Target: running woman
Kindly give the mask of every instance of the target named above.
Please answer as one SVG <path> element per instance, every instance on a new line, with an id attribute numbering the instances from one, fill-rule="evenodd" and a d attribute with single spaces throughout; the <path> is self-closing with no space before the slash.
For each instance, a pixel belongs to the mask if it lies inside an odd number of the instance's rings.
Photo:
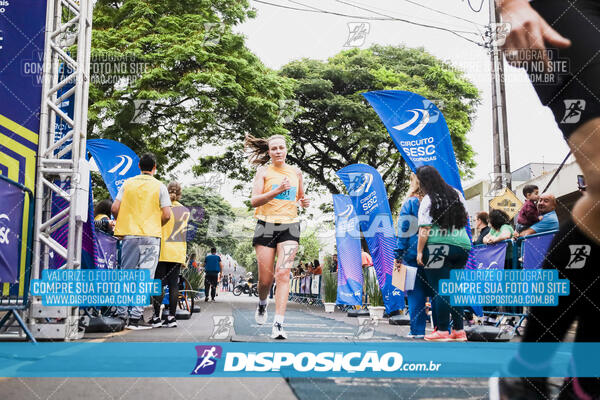
<path id="1" fill-rule="evenodd" d="M 561 342 L 574 320 L 578 321 L 575 342 L 599 342 L 600 336 L 596 324 L 600 315 L 600 283 L 598 272 L 600 233 L 600 151 L 600 42 L 598 27 L 600 23 L 600 0 L 580 0 L 576 2 L 565 0 L 496 0 L 504 22 L 511 23 L 511 30 L 503 47 L 508 62 L 523 67 L 535 77 L 533 66 L 542 55 L 545 60 L 552 60 L 546 65 L 556 67 L 556 63 L 568 62 L 568 72 L 558 68 L 546 68 L 544 83 L 532 78 L 532 83 L 543 105 L 549 107 L 584 175 L 587 185 L 586 194 L 573 206 L 572 217 L 562 223 L 545 258 L 544 267 L 558 269 L 560 279 L 570 279 L 570 294 L 559 298 L 558 307 L 531 307 L 523 342 Z M 494 384 L 490 395 L 506 399 L 548 398 L 548 387 L 546 378 L 504 378 Z M 590 357 L 576 348 L 570 368 L 572 379 L 565 380 L 559 398 L 580 399 L 600 399 L 600 380 L 593 378 L 577 378 L 579 361 Z M 529 351 L 524 345 L 511 366 L 531 369 L 531 376 L 544 376 L 544 368 L 554 354 L 549 351 L 539 354 Z M 579 249 L 583 249 L 585 256 L 574 269 L 572 259 L 580 257 Z"/>
<path id="2" fill-rule="evenodd" d="M 286 164 L 287 147 L 285 137 L 281 135 L 274 135 L 266 139 L 256 138 L 250 135 L 246 137 L 245 146 L 249 154 L 249 161 L 254 165 L 259 166 L 254 181 L 250 205 L 255 208 L 255 217 L 257 221 L 253 242 L 258 264 L 258 278 L 259 302 L 255 314 L 256 324 L 263 325 L 267 320 L 267 300 L 274 277 L 277 288 L 275 295 L 275 311 L 271 338 L 276 339 L 286 339 L 287 336 L 283 328 L 284 317 L 289 293 L 289 271 L 293 264 L 298 247 L 300 235 L 300 225 L 298 215 L 298 204 L 307 208 L 311 202 L 305 197 L 301 170 Z M 277 265 L 273 264 L 277 255 Z"/>

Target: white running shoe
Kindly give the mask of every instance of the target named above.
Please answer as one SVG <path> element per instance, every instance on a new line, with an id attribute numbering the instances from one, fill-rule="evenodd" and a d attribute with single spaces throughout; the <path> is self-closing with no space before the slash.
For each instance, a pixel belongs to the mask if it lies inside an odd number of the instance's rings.
<path id="1" fill-rule="evenodd" d="M 280 323 L 276 323 L 273 325 L 271 337 L 273 339 L 287 339 L 287 335 L 282 326 Z"/>
<path id="2" fill-rule="evenodd" d="M 261 305 L 259 304 L 255 312 L 255 320 L 258 325 L 262 325 L 266 323 L 268 315 L 267 310 L 267 305 Z"/>

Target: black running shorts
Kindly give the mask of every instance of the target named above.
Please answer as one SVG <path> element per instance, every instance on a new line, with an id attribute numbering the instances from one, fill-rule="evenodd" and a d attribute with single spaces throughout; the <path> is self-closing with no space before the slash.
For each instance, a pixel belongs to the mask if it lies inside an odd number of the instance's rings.
<path id="1" fill-rule="evenodd" d="M 300 234 L 300 224 L 299 222 L 288 224 L 268 223 L 258 219 L 252 244 L 253 246 L 260 245 L 273 248 L 276 248 L 278 243 L 288 241 L 292 241 L 299 242 Z"/>
<path id="2" fill-rule="evenodd" d="M 600 117 L 600 0 L 535 0 L 529 4 L 547 21 L 550 26 L 563 36 L 571 40 L 571 46 L 566 49 L 547 48 L 548 57 L 552 62 L 552 68 L 547 71 L 540 71 L 540 63 L 532 59 L 529 65 L 524 65 L 531 81 L 543 105 L 551 109 L 558 125 L 566 139 L 581 125 L 596 117 Z M 507 59 L 511 58 L 507 53 Z"/>

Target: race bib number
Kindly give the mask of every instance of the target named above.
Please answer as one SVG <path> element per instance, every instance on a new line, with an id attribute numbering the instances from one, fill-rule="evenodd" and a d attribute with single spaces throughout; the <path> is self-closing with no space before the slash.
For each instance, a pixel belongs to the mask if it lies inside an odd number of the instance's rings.
<path id="1" fill-rule="evenodd" d="M 296 194 L 297 188 L 295 187 L 289 187 L 291 188 L 281 193 L 274 198 L 276 199 L 293 201 L 296 201 Z M 279 185 L 274 184 L 272 187 L 273 187 L 273 189 L 277 188 Z"/>

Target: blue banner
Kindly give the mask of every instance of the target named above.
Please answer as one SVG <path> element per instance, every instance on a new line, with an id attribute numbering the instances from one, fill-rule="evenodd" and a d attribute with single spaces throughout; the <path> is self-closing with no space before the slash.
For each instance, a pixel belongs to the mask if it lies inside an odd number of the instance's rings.
<path id="1" fill-rule="evenodd" d="M 43 64 L 46 15 L 46 0 L 20 0 L 18 1 L 2 1 L 0 7 L 0 174 L 34 191 L 40 117 L 41 96 L 43 76 L 42 72 Z M 23 218 L 22 233 L 24 239 L 20 251 L 19 282 L 23 283 L 26 269 L 27 240 L 33 233 L 29 231 L 29 216 L 26 212 Z M 0 286 L 0 296 L 12 294 L 21 296 L 25 295 L 25 284 L 11 286 L 7 283 Z M 25 202 L 25 208 L 29 209 L 29 198 Z"/>
<path id="2" fill-rule="evenodd" d="M 417 94 L 405 91 L 389 90 L 366 92 L 363 95 L 375 110 L 388 131 L 394 143 L 402 155 L 408 166 L 414 171 L 421 166 L 428 165 L 434 166 L 448 184 L 462 192 L 462 186 L 450 135 L 447 125 L 442 113 L 433 102 Z"/>
<path id="3" fill-rule="evenodd" d="M 128 178 L 139 175 L 141 172 L 139 168 L 139 158 L 130 148 L 123 144 L 109 139 L 93 139 L 87 141 L 87 150 L 91 155 L 99 169 L 108 190 L 114 201 L 121 186 Z"/>
<path id="4" fill-rule="evenodd" d="M 22 233 L 23 227 L 23 216 L 26 211 L 25 204 L 26 195 L 20 188 L 4 179 L 0 179 L 0 197 L 2 200 L 0 203 L 0 282 L 9 283 L 17 283 L 19 275 L 19 266 L 21 242 L 23 237 Z"/>
<path id="5" fill-rule="evenodd" d="M 473 256 L 477 269 L 504 269 L 507 244 L 506 241 L 491 245 L 482 245 L 473 247 Z"/>
<path id="6" fill-rule="evenodd" d="M 96 261 L 96 268 L 101 269 L 116 269 L 118 260 L 117 246 L 118 240 L 113 236 L 111 236 L 99 231 L 96 231 L 96 240 L 98 255 Z"/>
<path id="7" fill-rule="evenodd" d="M 600 343 L 479 343 L 377 342 L 237 343 L 215 341 L 206 343 L 191 342 L 71 343 L 50 342 L 33 345 L 29 343 L 0 343 L 0 354 L 5 355 L 0 367 L 0 376 L 7 377 L 189 377 L 315 377 L 421 378 L 509 376 L 582 377 L 600 377 L 600 362 L 588 355 L 600 353 Z M 518 363 L 507 367 L 517 353 L 528 354 L 534 359 L 544 359 L 544 366 L 525 367 Z"/>
<path id="8" fill-rule="evenodd" d="M 522 246 L 523 261 L 522 266 L 523 269 L 538 269 L 543 267 L 543 262 L 546 254 L 554 238 L 554 234 L 547 234 L 524 239 Z"/>
<path id="9" fill-rule="evenodd" d="M 348 196 L 337 194 L 333 196 L 334 213 L 335 213 L 336 240 L 338 259 L 338 273 L 337 304 L 358 305 L 362 305 L 363 273 L 362 268 L 360 234 L 358 219 L 351 200 Z"/>
<path id="10" fill-rule="evenodd" d="M 383 90 L 363 93 L 363 95 L 378 114 L 397 148 L 410 168 L 414 173 L 420 167 L 426 165 L 434 166 L 446 182 L 464 194 L 450 134 L 444 116 L 435 103 L 418 94 L 406 91 L 390 90 Z M 466 268 L 475 268 L 475 263 L 470 253 Z M 476 307 L 472 308 L 476 314 L 482 315 L 482 309 Z M 467 226 L 467 233 L 471 239 L 471 228 Z"/>
<path id="11" fill-rule="evenodd" d="M 354 164 L 337 171 L 338 175 L 346 187 L 359 220 L 360 226 L 370 251 L 377 277 L 382 292 L 386 313 L 404 309 L 404 292 L 392 286 L 392 277 L 394 262 L 393 250 L 396 243 L 396 237 L 386 190 L 381 177 L 377 170 L 365 164 Z"/>

